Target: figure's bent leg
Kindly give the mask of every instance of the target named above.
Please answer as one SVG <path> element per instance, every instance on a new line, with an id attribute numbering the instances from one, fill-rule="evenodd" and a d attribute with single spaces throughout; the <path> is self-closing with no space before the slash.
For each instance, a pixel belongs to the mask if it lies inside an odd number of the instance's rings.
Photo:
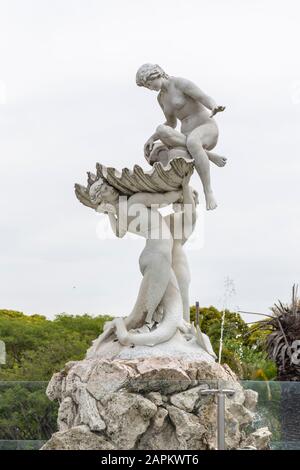
<path id="1" fill-rule="evenodd" d="M 171 156 L 177 156 L 178 148 L 182 149 L 187 150 L 186 142 L 187 140 L 185 135 L 167 125 L 159 125 L 156 130 L 157 135 L 163 144 L 170 148 Z M 207 155 L 209 160 L 219 167 L 224 167 L 228 159 L 219 155 L 208 150 L 206 150 Z M 185 157 L 188 155 L 184 155 Z"/>
<path id="2" fill-rule="evenodd" d="M 123 318 L 118 318 L 114 321 L 116 328 L 116 334 L 118 339 L 121 344 L 125 345 L 134 344 L 132 345 L 154 346 L 157 344 L 164 343 L 173 337 L 176 333 L 177 329 L 182 329 L 182 303 L 177 281 L 173 270 L 171 269 L 169 282 L 162 301 L 163 302 L 164 316 L 159 325 L 152 331 L 142 333 L 140 332 L 129 332 Z"/>
<path id="3" fill-rule="evenodd" d="M 178 157 L 182 157 L 186 159 L 190 159 L 192 158 L 187 149 L 186 144 L 186 136 L 180 132 L 169 126 L 165 125 L 161 125 L 157 127 L 156 132 L 160 140 L 166 149 L 165 156 L 162 152 L 158 159 L 160 161 L 165 165 L 174 158 Z"/>
<path id="4" fill-rule="evenodd" d="M 188 150 L 194 159 L 195 163 L 195 167 L 199 175 L 202 182 L 206 201 L 206 206 L 207 210 L 212 210 L 216 208 L 217 204 L 211 187 L 210 174 L 210 165 L 207 153 L 203 147 L 204 143 L 202 137 L 205 136 L 206 131 L 200 126 L 192 131 L 187 138 L 187 146 Z"/>
<path id="5" fill-rule="evenodd" d="M 153 255 L 151 261 L 147 267 L 144 277 L 146 283 L 148 288 L 147 296 L 145 300 L 145 307 L 146 317 L 145 322 L 149 324 L 152 323 L 152 319 L 155 312 L 157 308 L 160 303 L 169 282 L 170 270 L 171 267 L 170 262 L 167 258 L 162 258 L 158 255 Z"/>
<path id="6" fill-rule="evenodd" d="M 148 239 L 139 260 L 141 273 L 143 274 L 143 277 L 135 305 L 130 315 L 125 318 L 125 324 L 128 330 L 138 328 L 146 321 L 150 324 L 153 314 L 160 303 L 167 287 L 169 280 L 171 269 L 172 240 L 154 240 Z"/>
<path id="7" fill-rule="evenodd" d="M 179 147 L 186 148 L 186 136 L 180 132 L 169 126 L 165 125 L 162 124 L 157 127 L 156 132 L 159 138 L 166 146 L 171 148 L 175 147 Z"/>
<path id="8" fill-rule="evenodd" d="M 227 158 L 219 155 L 210 151 L 206 150 L 207 155 L 210 161 L 214 163 L 216 165 L 220 167 L 224 167 L 225 166 L 227 162 Z"/>
<path id="9" fill-rule="evenodd" d="M 181 241 L 174 241 L 172 259 L 172 266 L 177 280 L 181 295 L 182 299 L 183 307 L 183 317 L 185 321 L 190 322 L 190 312 L 189 291 L 189 287 L 191 278 L 187 258 L 182 246 Z"/>

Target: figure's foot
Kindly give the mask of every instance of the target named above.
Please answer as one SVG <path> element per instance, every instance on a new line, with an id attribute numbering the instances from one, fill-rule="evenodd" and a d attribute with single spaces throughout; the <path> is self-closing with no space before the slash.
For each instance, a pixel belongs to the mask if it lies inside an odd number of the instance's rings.
<path id="1" fill-rule="evenodd" d="M 206 209 L 208 210 L 212 210 L 216 209 L 217 205 L 217 203 L 215 199 L 214 195 L 212 191 L 208 191 L 210 192 L 205 193 L 206 205 Z"/>
<path id="2" fill-rule="evenodd" d="M 220 156 L 215 154 L 210 154 L 209 158 L 211 162 L 212 162 L 219 167 L 223 167 L 225 166 L 227 162 L 227 158 L 225 157 Z"/>
<path id="3" fill-rule="evenodd" d="M 116 319 L 113 320 L 105 322 L 103 329 L 103 331 L 110 330 L 114 330 L 116 323 Z"/>
<path id="4" fill-rule="evenodd" d="M 124 320 L 123 318 L 116 318 L 114 321 L 116 329 L 116 335 L 119 341 L 122 345 L 129 346 L 131 343 L 128 337 L 128 332 L 125 325 Z"/>
<path id="5" fill-rule="evenodd" d="M 152 311 L 148 311 L 146 316 L 145 321 L 146 324 L 151 325 L 153 322 L 153 318 L 154 312 Z"/>
<path id="6" fill-rule="evenodd" d="M 155 323 L 160 323 L 163 317 L 164 312 L 162 304 L 159 304 L 155 311 L 153 315 L 152 320 Z"/>
<path id="7" fill-rule="evenodd" d="M 189 334 L 191 330 L 191 324 L 185 320 L 183 319 L 180 325 L 179 324 L 179 329 L 182 333 L 187 334 Z"/>

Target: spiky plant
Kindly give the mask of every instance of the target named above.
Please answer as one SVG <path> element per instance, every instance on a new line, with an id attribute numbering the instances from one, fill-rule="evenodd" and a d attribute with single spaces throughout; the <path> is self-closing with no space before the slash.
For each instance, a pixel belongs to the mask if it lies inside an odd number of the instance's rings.
<path id="1" fill-rule="evenodd" d="M 300 381 L 300 300 L 297 295 L 298 286 L 294 285 L 292 292 L 292 301 L 290 305 L 285 305 L 279 301 L 272 309 L 272 315 L 260 322 L 260 329 L 272 331 L 267 337 L 267 343 L 266 345 L 269 357 L 276 362 L 278 371 L 277 375 L 277 379 L 281 381 Z"/>
<path id="2" fill-rule="evenodd" d="M 285 305 L 279 301 L 272 309 L 272 315 L 266 315 L 266 319 L 256 323 L 252 331 L 259 329 L 263 330 L 267 333 L 266 340 L 266 347 L 269 357 L 276 362 L 277 368 L 277 380 L 281 381 L 280 388 L 281 391 L 278 403 L 278 415 L 280 418 L 281 431 L 280 448 L 285 449 L 299 449 L 300 435 L 300 382 L 300 363 L 300 301 L 297 295 L 297 288 L 294 284 L 292 292 L 292 301 L 290 305 Z"/>

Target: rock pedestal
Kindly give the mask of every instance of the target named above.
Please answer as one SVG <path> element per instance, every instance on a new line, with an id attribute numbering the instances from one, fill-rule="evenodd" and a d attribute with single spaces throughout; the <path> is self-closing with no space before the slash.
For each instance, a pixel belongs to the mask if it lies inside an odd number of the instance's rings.
<path id="1" fill-rule="evenodd" d="M 226 438 L 227 448 L 234 449 L 247 447 L 256 448 L 267 448 L 270 434 L 266 428 L 246 432 L 254 418 L 257 399 L 257 393 L 250 390 L 244 390 L 231 370 L 214 362 L 192 361 L 176 358 L 151 357 L 145 358 L 108 360 L 98 358 L 68 363 L 61 372 L 54 374 L 47 388 L 47 395 L 52 400 L 59 399 L 58 425 L 59 429 L 43 447 L 43 449 L 90 450 L 112 449 L 183 450 L 207 450 L 216 448 L 216 434 L 217 410 L 214 396 L 201 395 L 202 390 L 223 384 L 235 390 L 234 397 L 226 399 Z"/>

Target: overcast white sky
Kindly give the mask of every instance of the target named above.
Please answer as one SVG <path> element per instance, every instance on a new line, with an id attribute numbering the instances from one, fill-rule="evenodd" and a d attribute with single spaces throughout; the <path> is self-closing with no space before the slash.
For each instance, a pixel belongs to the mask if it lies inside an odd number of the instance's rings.
<path id="1" fill-rule="evenodd" d="M 211 304 L 221 307 L 224 293 L 224 279 L 229 276 L 235 282 L 236 294 L 231 300 L 232 308 L 264 312 L 278 299 L 289 300 L 293 282 L 300 282 L 300 206 L 300 136 L 299 129 L 300 107 L 299 25 L 300 5 L 298 0 L 206 0 L 126 0 L 48 0 L 0 0 L 0 192 L 1 236 L 0 307 L 53 316 L 58 312 L 125 315 L 129 313 L 134 303 L 141 278 L 138 267 L 138 260 L 144 241 L 120 240 L 99 241 L 96 230 L 100 216 L 79 204 L 73 193 L 73 182 L 84 183 L 86 170 L 93 170 L 97 161 L 120 168 L 138 163 L 147 167 L 143 159 L 143 144 L 163 118 L 154 94 L 135 85 L 135 70 L 144 62 L 158 62 L 169 74 L 190 78 L 227 109 L 216 117 L 221 131 L 217 150 L 228 157 L 228 167 L 212 169 L 213 184 L 219 204 L 218 210 L 205 214 L 204 226 L 205 242 L 202 250 L 188 250 L 192 276 L 191 303 L 198 299 L 203 307 Z M 200 180 L 194 175 L 192 183 L 200 191 Z"/>

